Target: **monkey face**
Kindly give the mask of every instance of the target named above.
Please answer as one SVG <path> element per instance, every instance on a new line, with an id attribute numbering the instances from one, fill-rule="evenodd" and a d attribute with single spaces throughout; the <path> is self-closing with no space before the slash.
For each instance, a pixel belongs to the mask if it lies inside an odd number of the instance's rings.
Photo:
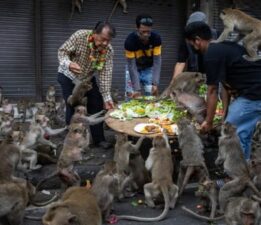
<path id="1" fill-rule="evenodd" d="M 86 107 L 82 106 L 77 106 L 75 110 L 75 114 L 76 113 L 82 116 L 86 116 L 87 112 Z"/>
<path id="2" fill-rule="evenodd" d="M 222 127 L 221 132 L 223 136 L 231 136 L 236 133 L 236 127 L 229 123 L 230 122 L 225 122 Z"/>
<path id="3" fill-rule="evenodd" d="M 36 120 L 35 120 L 37 124 L 41 125 L 43 127 L 47 127 L 48 125 L 49 119 L 44 115 L 39 114 L 39 115 L 36 116 Z"/>

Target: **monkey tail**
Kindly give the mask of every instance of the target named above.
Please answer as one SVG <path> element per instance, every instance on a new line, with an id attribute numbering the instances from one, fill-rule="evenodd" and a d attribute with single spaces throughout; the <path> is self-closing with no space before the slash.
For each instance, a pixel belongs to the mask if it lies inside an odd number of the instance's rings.
<path id="1" fill-rule="evenodd" d="M 224 215 L 214 218 L 206 217 L 207 216 L 202 216 L 198 214 L 184 206 L 181 207 L 181 208 L 188 213 L 199 219 L 200 219 L 212 222 L 215 221 L 220 220 L 224 218 Z"/>
<path id="2" fill-rule="evenodd" d="M 127 220 L 131 220 L 143 222 L 150 222 L 159 221 L 163 220 L 166 216 L 169 210 L 169 199 L 168 190 L 168 186 L 163 184 L 163 185 L 160 186 L 161 191 L 162 191 L 165 203 L 163 212 L 158 216 L 156 217 L 148 218 L 132 216 L 124 215 L 118 216 L 116 217 L 120 220 L 123 219 Z"/>
<path id="3" fill-rule="evenodd" d="M 261 194 L 258 190 L 254 184 L 250 179 L 247 183 L 247 186 L 251 188 L 256 195 L 260 198 L 261 198 Z"/>

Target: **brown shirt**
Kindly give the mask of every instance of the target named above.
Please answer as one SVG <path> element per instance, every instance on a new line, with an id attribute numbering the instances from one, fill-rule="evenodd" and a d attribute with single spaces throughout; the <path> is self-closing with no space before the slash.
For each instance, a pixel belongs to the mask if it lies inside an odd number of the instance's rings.
<path id="1" fill-rule="evenodd" d="M 91 61 L 89 59 L 91 52 L 90 48 L 88 48 L 88 37 L 92 31 L 90 30 L 78 30 L 59 48 L 58 53 L 59 66 L 58 71 L 73 80 L 76 77 L 82 80 L 89 79 L 89 76 L 92 76 L 95 71 L 92 67 Z M 111 45 L 108 45 L 107 50 L 106 57 L 106 61 L 104 66 L 102 70 L 97 70 L 99 74 L 100 87 L 100 91 L 102 95 L 104 102 L 111 100 L 111 93 L 110 95 L 112 78 L 113 60 L 113 49 Z M 74 73 L 69 70 L 69 66 L 71 62 L 78 63 L 82 70 L 82 73 L 76 76 Z M 97 51 L 95 55 L 101 54 Z"/>

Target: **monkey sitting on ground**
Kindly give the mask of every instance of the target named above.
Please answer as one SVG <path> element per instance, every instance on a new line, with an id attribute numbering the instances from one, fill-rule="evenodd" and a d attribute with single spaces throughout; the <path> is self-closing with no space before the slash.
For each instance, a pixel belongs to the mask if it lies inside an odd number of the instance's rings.
<path id="1" fill-rule="evenodd" d="M 195 128 L 188 119 L 184 118 L 177 122 L 178 127 L 179 131 L 178 138 L 179 146 L 181 150 L 183 159 L 180 163 L 180 166 L 177 184 L 179 188 L 179 196 L 182 194 L 191 176 L 194 174 L 198 177 L 199 182 L 203 181 L 210 176 L 207 169 L 203 155 L 203 151 L 204 147 L 200 138 L 197 133 Z"/>
<path id="2" fill-rule="evenodd" d="M 251 154 L 250 158 L 253 159 L 261 160 L 261 121 L 258 121 L 256 125 L 256 127 L 252 138 L 251 149 Z"/>
<path id="3" fill-rule="evenodd" d="M 71 187 L 64 193 L 61 201 L 52 204 L 43 217 L 42 221 L 44 225 L 67 225 L 71 224 L 84 225 L 102 225 L 101 211 L 97 203 L 97 199 L 96 198 L 91 191 L 84 187 Z"/>
<path id="4" fill-rule="evenodd" d="M 162 136 L 158 136 L 154 137 L 153 142 L 153 146 L 150 150 L 150 152 L 145 164 L 147 169 L 151 172 L 152 182 L 144 185 L 144 191 L 146 204 L 150 207 L 155 207 L 154 199 L 159 199 L 160 196 L 163 195 L 164 201 L 165 203 L 163 212 L 158 216 L 154 218 L 147 218 L 132 216 L 127 216 L 123 215 L 118 217 L 118 219 L 125 219 L 129 220 L 149 222 L 150 221 L 159 221 L 164 219 L 168 215 L 169 208 L 174 209 L 178 195 L 178 188 L 173 182 L 172 176 L 173 174 L 173 164 L 172 160 L 171 151 L 166 133 L 164 131 Z"/>
<path id="5" fill-rule="evenodd" d="M 83 124 L 81 123 L 71 123 L 69 127 L 69 131 L 65 138 L 62 151 L 59 157 L 57 164 L 57 170 L 52 174 L 45 178 L 37 184 L 37 189 L 47 180 L 57 175 L 61 178 L 63 184 L 67 186 L 80 185 L 80 178 L 78 174 L 74 169 L 74 162 L 82 160 L 82 153 L 83 149 L 86 145 L 86 141 L 84 133 L 85 132 L 85 128 Z"/>
<path id="6" fill-rule="evenodd" d="M 102 169 L 98 172 L 94 180 L 92 187 L 92 191 L 95 195 L 102 213 L 102 215 L 105 220 L 109 218 L 111 211 L 113 202 L 115 197 L 118 196 L 118 188 L 119 186 L 117 173 L 116 168 L 116 163 L 113 161 L 109 161 L 104 164 L 104 165 Z"/>
<path id="7" fill-rule="evenodd" d="M 215 218 L 211 218 L 199 215 L 191 210 L 183 206 L 182 209 L 189 213 L 197 218 L 209 221 L 216 221 L 225 218 L 225 221 L 227 225 L 259 225 L 261 221 L 261 214 L 260 210 L 259 203 L 245 197 L 234 197 L 229 199 L 228 200 L 225 208 L 225 212 L 224 216 L 217 217 Z"/>
<path id="8" fill-rule="evenodd" d="M 242 41 L 243 42 L 243 46 L 245 47 L 248 54 L 244 56 L 244 58 L 250 61 L 254 61 L 259 60 L 261 59 L 261 57 L 257 55 L 258 48 L 261 44 L 261 21 L 248 15 L 240 10 L 228 8 L 221 11 L 220 17 L 223 22 L 224 26 L 224 30 L 220 36 L 215 42 L 221 42 L 227 39 L 231 31 L 232 32 L 233 32 L 235 28 L 240 33 L 245 35 Z"/>
<path id="9" fill-rule="evenodd" d="M 14 117 L 11 114 L 5 113 L 3 114 L 2 114 L 0 126 L 0 136 L 4 137 L 9 133 L 11 132 L 14 121 Z"/>
<path id="10" fill-rule="evenodd" d="M 224 185 L 220 190 L 219 194 L 219 198 L 220 210 L 224 210 L 227 200 L 231 197 L 237 196 L 243 192 L 246 188 L 250 188 L 259 198 L 261 195 L 255 186 L 251 179 L 247 164 L 244 158 L 243 151 L 238 137 L 236 131 L 236 127 L 227 122 L 222 126 L 221 135 L 219 141 L 219 149 L 218 156 L 215 162 L 216 165 L 223 165 L 225 173 L 229 176 L 232 180 L 224 184 Z"/>
<path id="11" fill-rule="evenodd" d="M 24 180 L 22 183 L 22 181 L 16 182 L 7 182 L 1 183 L 0 181 L 0 200 L 1 204 L 0 211 L 0 218 L 6 218 L 10 225 L 19 225 L 23 224 L 24 213 L 25 209 L 29 202 L 35 194 L 35 189 L 31 184 Z"/>
<path id="12" fill-rule="evenodd" d="M 46 101 L 49 102 L 55 102 L 55 93 L 56 95 L 55 86 L 53 85 L 49 85 L 48 88 L 46 95 Z"/>
<path id="13" fill-rule="evenodd" d="M 86 98 L 84 97 L 87 91 L 91 90 L 92 88 L 92 86 L 89 79 L 82 81 L 77 78 L 76 77 L 73 81 L 73 82 L 75 85 L 75 86 L 72 92 L 72 95 L 69 96 L 66 102 L 72 106 L 82 105 L 86 105 Z"/>
<path id="14" fill-rule="evenodd" d="M 143 188 L 143 186 L 147 180 L 146 174 L 148 176 L 147 172 L 145 168 L 144 161 L 140 154 L 139 149 L 145 137 L 140 137 L 136 144 L 134 145 L 128 140 L 128 136 L 122 133 L 118 133 L 116 136 L 116 142 L 115 147 L 114 160 L 116 163 L 117 173 L 119 177 L 119 199 L 127 195 L 126 191 L 125 189 L 129 186 L 135 189 Z M 131 154 L 132 156 L 133 159 L 131 159 Z"/>

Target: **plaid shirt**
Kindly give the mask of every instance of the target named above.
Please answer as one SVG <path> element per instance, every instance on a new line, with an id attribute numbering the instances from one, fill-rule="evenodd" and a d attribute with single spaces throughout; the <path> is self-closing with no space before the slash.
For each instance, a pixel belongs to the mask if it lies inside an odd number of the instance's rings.
<path id="1" fill-rule="evenodd" d="M 71 62 L 75 62 L 80 66 L 82 70 L 82 74 L 76 76 L 81 80 L 89 79 L 91 78 L 87 76 L 92 76 L 95 71 L 91 66 L 91 62 L 89 58 L 91 52 L 90 48 L 87 47 L 88 43 L 88 36 L 93 31 L 89 30 L 78 30 L 59 48 L 58 53 L 58 57 L 59 63 L 58 72 L 63 74 L 72 80 L 76 77 L 74 73 L 69 70 L 69 66 Z M 111 93 L 110 95 L 112 78 L 113 60 L 113 49 L 111 45 L 107 46 L 106 62 L 103 69 L 99 71 L 100 91 L 103 98 L 104 102 L 111 100 Z M 94 54 L 99 54 L 98 51 Z"/>

